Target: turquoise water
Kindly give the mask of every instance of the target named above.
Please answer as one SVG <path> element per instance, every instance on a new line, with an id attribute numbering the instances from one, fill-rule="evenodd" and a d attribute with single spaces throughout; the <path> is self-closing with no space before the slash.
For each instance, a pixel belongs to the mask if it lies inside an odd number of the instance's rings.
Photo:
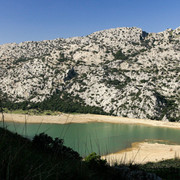
<path id="1" fill-rule="evenodd" d="M 180 130 L 175 129 L 154 127 L 141 125 L 137 125 L 106 123 L 80 123 L 76 124 L 76 123 L 62 125 L 60 124 L 27 124 L 27 125 L 19 123 L 6 123 L 6 127 L 10 130 L 18 133 L 29 138 L 31 138 L 36 134 L 43 132 L 53 137 L 58 137 L 64 139 L 64 144 L 72 148 L 77 151 L 83 156 L 87 155 L 92 152 L 100 153 L 98 154 L 102 155 L 119 151 L 126 148 L 131 146 L 131 143 L 136 142 L 147 140 L 160 140 L 167 141 L 167 143 L 173 143 L 180 144 Z"/>

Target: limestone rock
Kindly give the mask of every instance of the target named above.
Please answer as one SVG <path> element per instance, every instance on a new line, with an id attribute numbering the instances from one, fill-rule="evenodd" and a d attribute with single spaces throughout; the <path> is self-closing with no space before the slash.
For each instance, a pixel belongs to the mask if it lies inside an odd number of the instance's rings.
<path id="1" fill-rule="evenodd" d="M 166 117 L 166 120 L 180 120 L 180 27 L 174 30 L 168 29 L 163 32 L 157 33 L 145 33 L 142 29 L 134 27 L 130 28 L 123 27 L 95 32 L 89 35 L 82 37 L 76 37 L 64 39 L 60 38 L 53 40 L 46 40 L 38 42 L 23 42 L 18 44 L 14 43 L 0 45 L 0 91 L 8 96 L 9 99 L 18 102 L 27 101 L 36 102 L 40 102 L 51 96 L 56 90 L 63 91 L 69 94 L 73 97 L 78 95 L 86 105 L 91 105 L 100 107 L 105 111 L 120 116 L 139 118 L 157 119 L 161 120 Z"/>

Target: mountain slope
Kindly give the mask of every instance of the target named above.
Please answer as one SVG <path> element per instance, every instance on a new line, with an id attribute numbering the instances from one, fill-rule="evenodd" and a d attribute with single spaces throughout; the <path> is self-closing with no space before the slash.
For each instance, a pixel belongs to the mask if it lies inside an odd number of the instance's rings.
<path id="1" fill-rule="evenodd" d="M 180 27 L 174 30 L 170 29 L 159 33 L 147 33 L 136 27 L 130 28 L 119 28 L 99 31 L 84 37 L 76 37 L 65 39 L 59 39 L 36 42 L 25 42 L 18 44 L 5 44 L 0 46 L 0 89 L 11 101 L 20 102 L 24 101 L 37 102 L 41 102 L 49 98 L 55 93 L 60 92 L 58 94 L 61 99 L 69 97 L 74 102 L 80 102 L 83 106 L 87 105 L 99 107 L 104 111 L 111 114 L 122 116 L 144 118 L 176 121 L 180 120 Z"/>

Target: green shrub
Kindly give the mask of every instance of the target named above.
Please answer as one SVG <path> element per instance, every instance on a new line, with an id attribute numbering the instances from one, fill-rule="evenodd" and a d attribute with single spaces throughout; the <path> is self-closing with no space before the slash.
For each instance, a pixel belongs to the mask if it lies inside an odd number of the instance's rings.
<path id="1" fill-rule="evenodd" d="M 125 60 L 129 58 L 123 53 L 122 54 L 122 50 L 117 51 L 114 55 L 113 53 L 115 59 L 118 59 Z"/>
<path id="2" fill-rule="evenodd" d="M 29 59 L 24 57 L 20 57 L 20 58 L 13 61 L 14 66 L 15 65 L 19 63 L 28 61 Z"/>
<path id="3" fill-rule="evenodd" d="M 85 156 L 85 161 L 90 168 L 95 169 L 101 169 L 106 167 L 107 163 L 107 161 L 102 159 L 101 160 L 101 156 L 96 154 L 94 151 L 93 153 L 89 154 L 86 158 Z"/>

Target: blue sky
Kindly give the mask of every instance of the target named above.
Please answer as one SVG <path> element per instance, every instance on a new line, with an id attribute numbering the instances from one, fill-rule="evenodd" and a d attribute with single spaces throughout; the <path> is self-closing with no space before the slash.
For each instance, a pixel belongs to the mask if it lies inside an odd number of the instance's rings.
<path id="1" fill-rule="evenodd" d="M 0 0 L 0 44 L 14 42 L 18 43 L 24 41 L 35 41 L 53 39 L 60 37 L 66 38 L 76 36 L 83 36 L 99 30 L 120 27 L 132 27 L 134 26 L 139 27 L 148 32 L 158 32 L 163 31 L 168 28 L 174 29 L 180 26 L 180 0 Z"/>

